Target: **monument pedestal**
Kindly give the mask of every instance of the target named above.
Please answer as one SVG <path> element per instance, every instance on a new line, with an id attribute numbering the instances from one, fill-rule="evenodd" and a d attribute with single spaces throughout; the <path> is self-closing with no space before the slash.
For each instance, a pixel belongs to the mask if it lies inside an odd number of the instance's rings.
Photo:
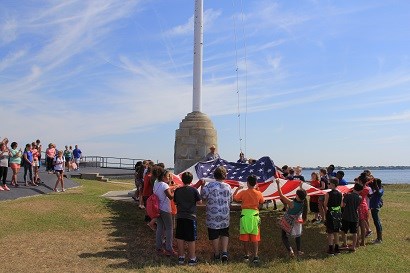
<path id="1" fill-rule="evenodd" d="M 205 156 L 209 153 L 209 147 L 212 145 L 217 145 L 217 133 L 212 122 L 206 114 L 198 111 L 195 111 L 188 114 L 182 121 L 179 127 L 176 131 L 174 154 L 174 172 L 177 174 L 185 170 L 199 161 L 203 160 Z"/>

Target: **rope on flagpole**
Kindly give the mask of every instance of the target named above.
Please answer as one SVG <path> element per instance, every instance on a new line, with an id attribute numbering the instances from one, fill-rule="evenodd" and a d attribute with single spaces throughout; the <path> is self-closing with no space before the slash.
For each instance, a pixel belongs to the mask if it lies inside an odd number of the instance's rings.
<path id="1" fill-rule="evenodd" d="M 238 44 L 237 25 L 237 16 L 233 16 L 234 28 L 235 55 L 236 81 L 237 106 L 238 127 L 239 145 L 240 152 L 243 152 L 242 145 L 242 141 L 244 141 L 244 152 L 246 155 L 247 149 L 247 125 L 248 103 L 248 88 L 247 65 L 247 49 L 246 38 L 245 23 L 243 7 L 243 1 L 241 0 L 241 10 L 242 34 L 244 53 L 244 62 L 245 92 L 245 114 L 243 119 L 244 127 L 243 131 L 244 133 L 244 140 L 242 137 L 242 127 L 241 104 L 241 95 L 239 85 L 239 72 L 238 49 L 237 42 Z M 232 0 L 233 7 L 235 11 L 235 0 Z"/>
<path id="2" fill-rule="evenodd" d="M 243 1 L 241 0 L 241 12 L 242 26 L 243 38 L 244 52 L 245 72 L 245 106 L 244 129 L 245 139 L 244 144 L 245 148 L 245 152 L 246 154 L 247 146 L 247 123 L 248 99 L 248 79 L 247 74 L 248 76 L 247 69 L 247 46 L 246 42 L 247 38 L 246 35 L 244 18 L 243 5 Z"/>
<path id="3" fill-rule="evenodd" d="M 240 104 L 240 100 L 239 79 L 239 73 L 238 58 L 237 37 L 236 16 L 233 17 L 234 29 L 234 36 L 235 56 L 235 64 L 236 80 L 236 84 L 237 104 L 237 108 L 238 128 L 238 133 L 239 147 L 241 153 L 242 151 L 242 146 L 241 125 L 241 119 Z M 235 0 L 232 0 L 232 2 L 234 10 L 235 10 Z"/>

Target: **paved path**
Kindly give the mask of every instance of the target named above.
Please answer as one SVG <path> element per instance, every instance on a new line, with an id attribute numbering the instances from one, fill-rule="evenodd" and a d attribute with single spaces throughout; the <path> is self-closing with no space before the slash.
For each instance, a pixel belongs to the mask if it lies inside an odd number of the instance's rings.
<path id="1" fill-rule="evenodd" d="M 18 180 L 19 188 L 12 187 L 10 184 L 12 171 L 9 167 L 8 171 L 7 184 L 11 191 L 0 191 L 0 201 L 9 200 L 25 197 L 38 195 L 45 194 L 52 192 L 56 182 L 57 178 L 55 174 L 49 174 L 46 172 L 44 167 L 41 167 L 39 173 L 40 178 L 43 183 L 38 186 L 30 186 L 26 187 L 24 183 L 24 177 L 23 179 L 24 170 L 25 169 L 21 168 L 18 175 Z M 108 168 L 103 168 L 87 167 L 77 171 L 66 172 L 67 178 L 64 179 L 66 189 L 76 187 L 80 185 L 74 181 L 70 179 L 71 174 L 98 173 L 105 176 L 109 178 L 112 177 L 133 176 L 134 172 L 133 170 L 112 169 Z M 59 190 L 61 187 L 59 185 Z"/>

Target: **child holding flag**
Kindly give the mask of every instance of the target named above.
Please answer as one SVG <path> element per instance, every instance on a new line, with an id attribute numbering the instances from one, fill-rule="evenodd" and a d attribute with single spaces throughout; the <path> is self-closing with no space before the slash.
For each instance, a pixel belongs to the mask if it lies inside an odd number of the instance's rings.
<path id="1" fill-rule="evenodd" d="M 248 189 L 238 192 L 244 186 L 239 186 L 235 191 L 233 195 L 233 199 L 237 202 L 241 202 L 242 211 L 240 221 L 240 239 L 243 243 L 245 252 L 244 260 L 249 262 L 249 258 L 250 252 L 249 243 L 252 243 L 253 247 L 254 256 L 253 263 L 259 263 L 258 251 L 258 247 L 260 239 L 260 228 L 259 205 L 264 204 L 264 199 L 261 192 L 256 189 L 256 185 L 257 179 L 255 175 L 250 175 L 247 179 L 247 185 Z"/>

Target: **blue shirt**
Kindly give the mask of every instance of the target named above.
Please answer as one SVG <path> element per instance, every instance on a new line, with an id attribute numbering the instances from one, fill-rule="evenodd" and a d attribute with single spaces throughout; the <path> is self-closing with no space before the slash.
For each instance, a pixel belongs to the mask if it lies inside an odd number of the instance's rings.
<path id="1" fill-rule="evenodd" d="M 80 158 L 82 153 L 80 149 L 75 149 L 74 148 L 73 153 L 74 158 Z"/>
<path id="2" fill-rule="evenodd" d="M 382 197 L 384 193 L 384 190 L 382 189 L 377 190 L 379 191 L 374 191 L 370 198 L 370 200 L 369 205 L 370 209 L 377 209 L 381 207 L 382 201 Z"/>
<path id="3" fill-rule="evenodd" d="M 31 151 L 25 151 L 24 153 L 26 154 L 27 160 L 31 163 L 33 163 L 33 155 Z"/>
<path id="4" fill-rule="evenodd" d="M 346 180 L 343 178 L 339 180 L 339 185 L 347 185 L 348 184 Z"/>

